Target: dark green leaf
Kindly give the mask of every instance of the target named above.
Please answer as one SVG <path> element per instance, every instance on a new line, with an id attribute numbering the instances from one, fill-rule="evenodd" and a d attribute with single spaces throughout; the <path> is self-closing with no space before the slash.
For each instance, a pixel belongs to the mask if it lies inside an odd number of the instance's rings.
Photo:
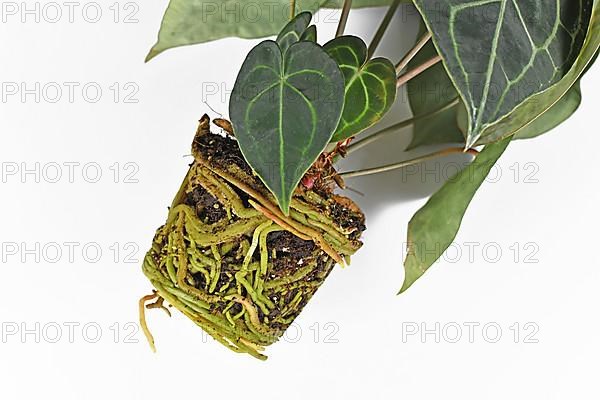
<path id="1" fill-rule="evenodd" d="M 478 189 L 488 175 L 491 169 L 504 152 L 512 138 L 508 138 L 496 143 L 488 145 L 483 150 L 469 166 L 445 183 L 443 187 L 431 197 L 424 207 L 419 210 L 409 223 L 408 232 L 408 253 L 405 262 L 405 279 L 400 293 L 405 291 L 433 265 L 452 243 L 456 236 L 467 208 Z"/>
<path id="2" fill-rule="evenodd" d="M 344 75 L 345 81 L 345 105 L 341 121 L 332 140 L 337 142 L 360 133 L 380 120 L 390 109 L 396 99 L 396 73 L 394 65 L 388 60 L 384 58 L 377 58 L 367 61 L 367 46 L 360 38 L 353 36 L 341 36 L 327 43 L 324 48 L 339 65 Z"/>
<path id="3" fill-rule="evenodd" d="M 467 106 L 468 120 L 467 145 L 482 143 L 512 134 L 548 109 L 565 94 L 577 79 L 571 80 L 556 98 L 540 96 L 536 105 L 519 108 L 533 97 L 546 91 L 565 78 L 578 59 L 584 48 L 584 41 L 595 35 L 588 28 L 592 14 L 592 0 L 577 1 L 569 0 L 519 2 L 506 0 L 414 0 L 434 38 L 437 48 L 455 85 Z M 506 123 L 497 125 L 504 118 Z M 580 72 L 573 78 L 579 78 Z"/>
<path id="4" fill-rule="evenodd" d="M 407 93 L 410 106 L 414 116 L 422 116 L 434 113 L 431 117 L 419 119 L 413 126 L 413 138 L 406 150 L 410 150 L 423 146 L 452 143 L 464 143 L 464 137 L 457 123 L 457 108 L 464 105 L 458 104 L 440 113 L 434 112 L 460 98 L 442 63 L 437 64 L 409 81 L 407 85 Z M 408 65 L 407 70 L 411 70 L 438 54 L 433 44 L 429 42 L 415 57 Z M 418 36 L 419 38 L 428 30 L 423 23 Z"/>
<path id="5" fill-rule="evenodd" d="M 276 42 L 266 40 L 252 50 L 244 63 L 236 81 L 230 103 L 230 115 L 242 153 L 250 165 L 275 196 L 281 208 L 287 215 L 292 194 L 302 177 L 328 144 L 341 117 L 344 95 L 344 78 L 336 62 L 319 46 L 311 42 L 305 41 L 294 43 L 284 55 Z"/>
<path id="6" fill-rule="evenodd" d="M 587 71 L 594 61 L 600 47 L 600 1 L 596 0 L 594 2 L 593 11 L 589 26 L 588 32 L 578 57 L 569 71 L 562 80 L 543 92 L 532 96 L 519 106 L 511 113 L 490 127 L 486 132 L 485 142 L 491 142 L 508 136 L 516 132 L 527 129 L 529 125 L 536 122 L 538 117 L 542 118 L 546 112 L 551 112 L 564 96 L 568 94 L 575 86 L 584 73 Z"/>
<path id="7" fill-rule="evenodd" d="M 309 12 L 302 12 L 286 25 L 279 34 L 276 40 L 279 46 L 284 54 L 291 45 L 301 40 L 301 37 L 307 29 L 309 25 L 313 15 Z"/>
<path id="8" fill-rule="evenodd" d="M 314 25 L 312 25 L 307 28 L 307 30 L 301 35 L 300 40 L 303 41 L 311 41 L 316 43 L 317 41 L 317 27 Z"/>

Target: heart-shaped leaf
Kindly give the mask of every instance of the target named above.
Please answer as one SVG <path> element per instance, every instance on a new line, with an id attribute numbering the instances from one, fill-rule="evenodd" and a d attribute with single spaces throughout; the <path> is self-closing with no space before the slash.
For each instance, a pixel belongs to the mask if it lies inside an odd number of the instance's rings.
<path id="1" fill-rule="evenodd" d="M 489 143 L 482 152 L 470 166 L 445 184 L 412 219 L 409 225 L 409 250 L 405 263 L 406 277 L 401 292 L 411 286 L 443 253 L 454 239 L 468 205 L 490 169 L 502 154 L 512 139 L 534 137 L 547 131 L 566 119 L 575 111 L 581 100 L 579 80 L 592 64 L 600 46 L 600 2 L 595 0 L 584 41 L 571 67 L 560 81 L 545 90 L 526 99 L 505 117 L 495 122 L 483 131 L 485 134 L 480 142 Z M 462 112 L 466 115 L 467 111 L 459 108 L 458 114 Z M 458 115 L 458 121 L 464 120 Z"/>
<path id="2" fill-rule="evenodd" d="M 590 24 L 593 9 L 597 13 L 598 1 L 585 0 L 579 1 L 568 0 L 519 2 L 512 0 L 479 1 L 475 0 L 414 0 L 433 36 L 437 48 L 444 61 L 450 77 L 465 103 L 468 115 L 467 145 L 486 143 L 513 134 L 554 105 L 575 83 L 584 70 L 579 68 L 568 80 L 564 80 L 577 62 L 585 67 L 595 52 L 600 36 L 587 28 L 596 24 Z M 561 89 L 549 96 L 545 93 L 559 82 L 563 82 Z M 578 61 L 586 46 L 590 47 L 590 54 Z M 536 96 L 536 101 L 534 105 L 530 100 Z M 584 46 L 584 40 L 590 44 Z"/>
<path id="3" fill-rule="evenodd" d="M 579 80 L 557 103 L 515 133 L 513 139 L 531 139 L 537 137 L 550 131 L 572 116 L 579 107 L 582 99 L 580 83 Z M 466 110 L 463 108 L 458 110 L 456 118 L 460 121 L 459 126 L 465 133 L 467 129 L 466 122 Z"/>
<path id="4" fill-rule="evenodd" d="M 422 73 L 408 82 L 407 87 L 407 92 L 411 108 L 415 116 L 431 116 L 417 120 L 413 128 L 413 138 L 406 150 L 411 150 L 417 147 L 447 143 L 463 143 L 463 132 L 468 131 L 467 120 L 467 114 L 462 103 L 458 102 L 451 107 L 443 107 L 459 97 L 459 96 L 443 66 L 439 64 Z M 582 100 L 580 83 L 578 83 L 554 105 L 533 122 L 516 133 L 514 139 L 528 139 L 536 137 L 548 132 L 559 125 L 573 115 L 578 108 Z M 416 67 L 437 54 L 436 50 L 432 43 L 428 43 L 407 66 L 409 70 Z M 426 33 L 426 27 L 422 25 L 420 35 Z M 436 112 L 441 108 L 445 108 L 444 112 Z"/>
<path id="5" fill-rule="evenodd" d="M 512 138 L 508 138 L 500 142 L 488 145 L 484 149 L 469 166 L 445 183 L 414 216 L 409 223 L 408 232 L 408 252 L 405 262 L 405 280 L 400 292 L 404 292 L 430 268 L 440 257 L 452 243 L 458 231 L 465 213 L 476 192 L 484 181 L 495 164 L 507 148 Z"/>
<path id="6" fill-rule="evenodd" d="M 395 66 L 388 60 L 384 58 L 377 58 L 367 61 L 367 47 L 363 40 L 354 36 L 341 36 L 327 43 L 324 47 L 325 51 L 338 63 L 344 75 L 345 81 L 345 104 L 341 120 L 332 141 L 340 141 L 358 134 L 376 123 L 388 112 L 395 100 L 397 91 L 396 86 L 396 73 Z"/>
<path id="7" fill-rule="evenodd" d="M 340 119 L 344 103 L 344 78 L 336 62 L 319 46 L 312 42 L 302 41 L 291 45 L 284 55 L 276 41 L 265 41 L 256 46 L 249 54 L 241 69 L 234 87 L 230 103 L 230 115 L 242 153 L 252 168 L 275 196 L 283 212 L 288 214 L 291 197 L 300 180 L 328 144 Z"/>
<path id="8" fill-rule="evenodd" d="M 312 16 L 311 12 L 302 12 L 294 17 L 282 30 L 279 34 L 276 40 L 283 54 L 284 54 L 291 45 L 301 40 L 302 35 L 306 32 L 309 26 Z"/>

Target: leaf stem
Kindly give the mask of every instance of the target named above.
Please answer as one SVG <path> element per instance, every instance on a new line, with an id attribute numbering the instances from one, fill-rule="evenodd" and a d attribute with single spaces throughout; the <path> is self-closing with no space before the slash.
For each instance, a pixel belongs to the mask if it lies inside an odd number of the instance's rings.
<path id="1" fill-rule="evenodd" d="M 428 42 L 432 37 L 431 33 L 427 32 L 419 39 L 417 43 L 396 66 L 396 70 L 399 75 L 416 55 Z"/>
<path id="2" fill-rule="evenodd" d="M 395 14 L 400 4 L 400 0 L 395 0 L 390 6 L 369 47 L 368 52 L 368 59 L 372 58 L 380 43 Z"/>
<path id="3" fill-rule="evenodd" d="M 402 86 L 412 79 L 438 63 L 443 60 L 441 56 L 437 55 L 415 68 L 405 73 L 398 78 L 397 83 L 398 88 Z"/>
<path id="4" fill-rule="evenodd" d="M 462 146 L 457 148 L 449 148 L 430 154 L 401 162 L 379 167 L 341 173 L 338 175 L 343 179 L 358 177 L 376 174 L 390 171 L 421 163 L 436 158 L 454 154 L 464 153 L 476 156 L 479 152 L 473 149 L 465 150 Z"/>
<path id="5" fill-rule="evenodd" d="M 346 149 L 345 154 L 348 155 L 384 137 L 401 129 L 408 127 L 417 122 L 444 112 L 454 107 L 459 104 L 459 99 L 455 97 L 455 99 L 439 108 L 429 113 L 417 116 L 393 125 L 384 129 L 374 133 L 367 137 L 350 145 Z"/>
<path id="6" fill-rule="evenodd" d="M 292 20 L 295 18 L 296 12 L 296 0 L 290 0 L 290 20 Z"/>
<path id="7" fill-rule="evenodd" d="M 344 0 L 344 2 L 340 19 L 336 34 L 336 37 L 339 37 L 343 35 L 345 30 L 349 15 L 352 5 L 352 0 Z"/>

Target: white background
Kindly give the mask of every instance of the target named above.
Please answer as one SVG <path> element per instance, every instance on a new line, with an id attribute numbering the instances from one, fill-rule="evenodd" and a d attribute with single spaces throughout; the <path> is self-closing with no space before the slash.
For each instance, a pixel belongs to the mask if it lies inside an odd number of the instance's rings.
<path id="1" fill-rule="evenodd" d="M 231 89 L 239 66 L 254 42 L 234 39 L 169 51 L 148 64 L 142 62 L 154 40 L 167 0 L 138 2 L 137 23 L 114 23 L 111 2 L 101 2 L 103 17 L 99 23 L 88 23 L 76 12 L 74 22 L 21 21 L 18 15 L 0 24 L 1 50 L 0 81 L 26 85 L 79 82 L 71 104 L 66 86 L 61 100 L 49 103 L 50 91 L 36 102 L 32 93 L 22 101 L 19 93 L 0 102 L 0 160 L 5 173 L 18 167 L 17 174 L 3 176 L 0 195 L 0 241 L 3 245 L 0 285 L 0 399 L 156 399 L 160 398 L 333 399 L 393 398 L 428 399 L 598 399 L 600 273 L 597 237 L 599 193 L 596 176 L 599 141 L 596 119 L 600 100 L 600 70 L 595 66 L 583 80 L 584 102 L 577 114 L 555 131 L 536 140 L 513 143 L 470 207 L 453 250 L 404 295 L 395 296 L 403 278 L 402 263 L 407 222 L 448 172 L 443 166 L 461 159 L 445 159 L 427 166 L 442 175 L 423 177 L 400 172 L 348 182 L 365 196 L 350 192 L 369 216 L 364 246 L 348 269 L 336 269 L 282 341 L 267 349 L 268 362 L 232 353 L 204 336 L 196 326 L 177 313 L 170 319 L 158 311 L 149 313 L 149 324 L 156 338 L 158 354 L 152 354 L 137 327 L 137 300 L 152 289 L 140 269 L 140 262 L 190 162 L 189 149 L 198 118 L 209 110 L 202 97 L 219 113 L 228 110 L 222 91 Z M 411 135 L 406 130 L 344 164 L 344 170 L 413 157 L 402 152 Z M 404 18 L 412 34 L 401 34 L 398 27 L 391 30 L 380 52 L 396 60 L 415 42 L 415 20 Z M 371 36 L 383 10 L 353 12 L 347 32 Z M 104 90 L 95 104 L 84 98 L 80 88 L 91 81 Z M 335 29 L 326 12 L 320 14 L 320 38 L 330 38 Z M 406 104 L 400 104 L 386 124 L 408 117 Z M 136 103 L 125 103 L 122 96 L 137 88 Z M 38 162 L 41 176 L 22 174 L 24 168 L 35 169 Z M 119 83 L 121 97 L 116 103 L 111 85 Z M 72 183 L 66 163 L 76 163 Z M 65 243 L 75 242 L 72 260 Z M 225 85 L 218 94 L 208 95 L 214 86 Z M 63 177 L 54 184 L 58 164 Z M 99 168 L 102 174 L 98 183 L 92 183 Z M 463 336 L 454 342 L 459 325 Z M 468 324 L 475 324 L 470 338 Z M 96 248 L 103 252 L 96 261 Z"/>

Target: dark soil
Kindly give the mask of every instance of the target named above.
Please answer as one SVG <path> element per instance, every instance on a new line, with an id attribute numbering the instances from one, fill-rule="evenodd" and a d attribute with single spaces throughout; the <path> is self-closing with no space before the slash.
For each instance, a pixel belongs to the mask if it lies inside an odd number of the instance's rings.
<path id="1" fill-rule="evenodd" d="M 198 186 L 191 192 L 186 194 L 185 204 L 194 208 L 197 216 L 200 220 L 207 224 L 214 224 L 227 216 L 227 213 L 218 200 L 218 199 L 213 196 L 202 186 Z"/>
<path id="2" fill-rule="evenodd" d="M 292 275 L 302 267 L 316 262 L 316 268 L 299 282 L 292 283 L 281 295 L 273 294 L 270 298 L 276 306 L 268 316 L 264 315 L 261 309 L 257 309 L 260 319 L 268 317 L 271 322 L 280 314 L 282 309 L 295 298 L 303 282 L 323 282 L 334 266 L 315 242 L 304 240 L 287 231 L 271 232 L 267 238 L 269 264 L 268 279 L 276 279 Z M 205 120 L 194 140 L 193 151 L 197 162 L 205 164 L 214 170 L 228 172 L 261 193 L 268 193 L 268 191 L 246 162 L 235 139 L 229 136 L 223 136 L 211 133 Z M 328 215 L 343 228 L 352 231 L 350 239 L 358 241 L 365 228 L 364 215 L 353 202 L 344 197 L 335 195 L 331 192 L 316 192 L 324 201 L 317 206 L 311 203 L 308 189 L 302 187 L 296 193 L 299 199 L 309 202 L 321 212 Z M 227 217 L 226 211 L 215 197 L 204 188 L 199 186 L 185 196 L 184 202 L 195 209 L 199 219 L 208 224 L 213 224 Z M 240 260 L 234 251 L 222 258 L 220 278 L 216 290 L 230 290 L 235 288 L 236 283 L 232 278 L 239 269 Z M 298 315 L 317 287 L 313 289 L 302 288 L 304 294 L 300 302 L 294 310 L 294 315 Z M 246 207 L 250 208 L 249 196 L 234 185 L 229 185 L 239 196 Z M 194 274 L 197 288 L 203 288 L 207 286 L 203 274 Z M 242 306 L 238 304 L 230 311 L 235 315 L 240 311 Z M 227 302 L 222 302 L 213 312 L 221 311 Z M 260 261 L 260 252 L 255 251 L 253 261 Z M 274 323 L 283 331 L 287 327 L 283 324 Z M 249 241 L 251 237 L 238 239 Z M 238 242 L 234 248 L 238 248 Z"/>
<path id="3" fill-rule="evenodd" d="M 269 256 L 269 260 L 272 264 L 271 274 L 277 277 L 293 274 L 300 266 L 313 261 L 317 247 L 313 241 L 307 241 L 302 239 L 287 231 L 271 232 L 267 238 L 267 244 L 270 251 Z"/>
<path id="4" fill-rule="evenodd" d="M 341 227 L 345 229 L 354 229 L 354 232 L 350 236 L 351 239 L 358 240 L 364 231 L 366 230 L 365 219 L 362 213 L 356 211 L 337 202 L 334 202 L 329 211 L 331 217 L 340 224 Z"/>
<path id="5" fill-rule="evenodd" d="M 236 140 L 232 138 L 215 134 L 196 135 L 193 143 L 194 153 L 203 155 L 202 156 L 217 167 L 223 170 L 228 170 L 231 164 L 234 164 L 250 176 L 254 176 L 251 168 L 246 162 L 243 156 Z"/>
<path id="6" fill-rule="evenodd" d="M 265 193 L 269 192 L 255 175 L 251 167 L 247 164 L 235 139 L 229 136 L 223 136 L 216 134 L 206 132 L 206 134 L 200 134 L 195 137 L 193 145 L 193 152 L 199 155 L 217 169 L 225 171 L 230 171 L 232 164 L 239 168 L 248 178 L 252 180 L 252 185 L 260 192 Z M 345 229 L 354 230 L 351 239 L 358 239 L 366 229 L 364 216 L 351 201 L 343 197 L 334 195 L 330 192 L 317 192 L 320 196 L 331 199 L 330 207 L 322 212 L 326 212 Z M 231 186 L 241 198 L 245 206 L 250 207 L 248 201 L 248 196 L 238 188 Z"/>

